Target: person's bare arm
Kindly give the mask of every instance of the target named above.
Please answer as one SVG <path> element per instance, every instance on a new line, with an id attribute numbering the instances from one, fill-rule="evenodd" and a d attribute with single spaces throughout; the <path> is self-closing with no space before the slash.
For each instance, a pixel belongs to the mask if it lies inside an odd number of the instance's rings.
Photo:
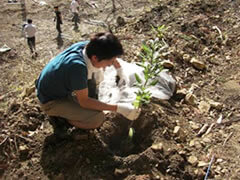
<path id="1" fill-rule="evenodd" d="M 89 109 L 99 110 L 101 111 L 105 110 L 112 111 L 117 111 L 117 105 L 112 105 L 104 103 L 92 98 L 88 97 L 88 89 L 86 88 L 87 89 L 79 90 L 75 91 L 76 96 L 78 101 L 81 106 L 81 107 Z"/>

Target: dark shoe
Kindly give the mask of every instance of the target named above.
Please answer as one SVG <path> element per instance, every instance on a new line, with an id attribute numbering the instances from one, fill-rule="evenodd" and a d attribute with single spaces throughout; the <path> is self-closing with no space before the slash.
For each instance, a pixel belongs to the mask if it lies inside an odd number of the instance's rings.
<path id="1" fill-rule="evenodd" d="M 49 119 L 49 123 L 52 125 L 54 133 L 55 136 L 59 138 L 64 139 L 68 137 L 69 133 L 68 129 L 71 127 L 72 127 L 64 118 L 51 116 Z"/>

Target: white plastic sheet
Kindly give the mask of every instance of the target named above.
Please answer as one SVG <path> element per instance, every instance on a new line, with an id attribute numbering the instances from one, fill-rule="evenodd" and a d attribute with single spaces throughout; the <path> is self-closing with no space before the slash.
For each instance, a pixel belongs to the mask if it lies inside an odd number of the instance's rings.
<path id="1" fill-rule="evenodd" d="M 120 80 L 118 84 L 116 82 L 117 70 L 113 67 L 107 67 L 104 72 L 104 80 L 100 83 L 99 88 L 99 100 L 106 103 L 111 103 L 113 104 L 122 102 L 131 103 L 137 98 L 135 92 L 137 92 L 138 88 L 134 86 L 136 82 L 135 73 L 137 73 L 144 83 L 143 68 L 139 66 L 134 63 L 129 63 L 121 59 L 117 59 L 121 65 L 122 69 Z M 176 87 L 176 82 L 174 78 L 167 72 L 169 71 L 165 69 L 161 71 L 158 77 L 158 83 L 154 86 L 147 89 L 151 92 L 152 96 L 162 100 L 166 100 L 170 99 L 174 92 Z"/>

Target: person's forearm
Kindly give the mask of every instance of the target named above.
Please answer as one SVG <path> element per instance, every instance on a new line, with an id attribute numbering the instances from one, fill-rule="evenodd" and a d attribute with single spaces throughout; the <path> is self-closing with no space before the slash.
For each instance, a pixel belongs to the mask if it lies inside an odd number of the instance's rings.
<path id="1" fill-rule="evenodd" d="M 101 111 L 105 110 L 112 111 L 116 111 L 117 109 L 117 105 L 112 105 L 104 103 L 92 98 L 89 98 L 83 102 L 79 102 L 79 103 L 81 106 L 81 107 L 89 109 L 99 110 Z"/>

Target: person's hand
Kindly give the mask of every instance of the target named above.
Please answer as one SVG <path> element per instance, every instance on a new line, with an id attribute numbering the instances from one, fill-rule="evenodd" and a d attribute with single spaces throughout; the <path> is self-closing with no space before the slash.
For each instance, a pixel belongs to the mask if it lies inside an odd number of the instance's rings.
<path id="1" fill-rule="evenodd" d="M 117 69 L 115 70 L 117 70 L 116 81 L 117 86 L 120 87 L 128 85 L 129 83 L 128 79 L 124 73 L 122 67 Z"/>
<path id="2" fill-rule="evenodd" d="M 136 120 L 140 114 L 140 109 L 136 109 L 131 103 L 120 103 L 118 104 L 117 105 L 117 112 L 121 114 L 125 117 L 130 120 Z"/>

